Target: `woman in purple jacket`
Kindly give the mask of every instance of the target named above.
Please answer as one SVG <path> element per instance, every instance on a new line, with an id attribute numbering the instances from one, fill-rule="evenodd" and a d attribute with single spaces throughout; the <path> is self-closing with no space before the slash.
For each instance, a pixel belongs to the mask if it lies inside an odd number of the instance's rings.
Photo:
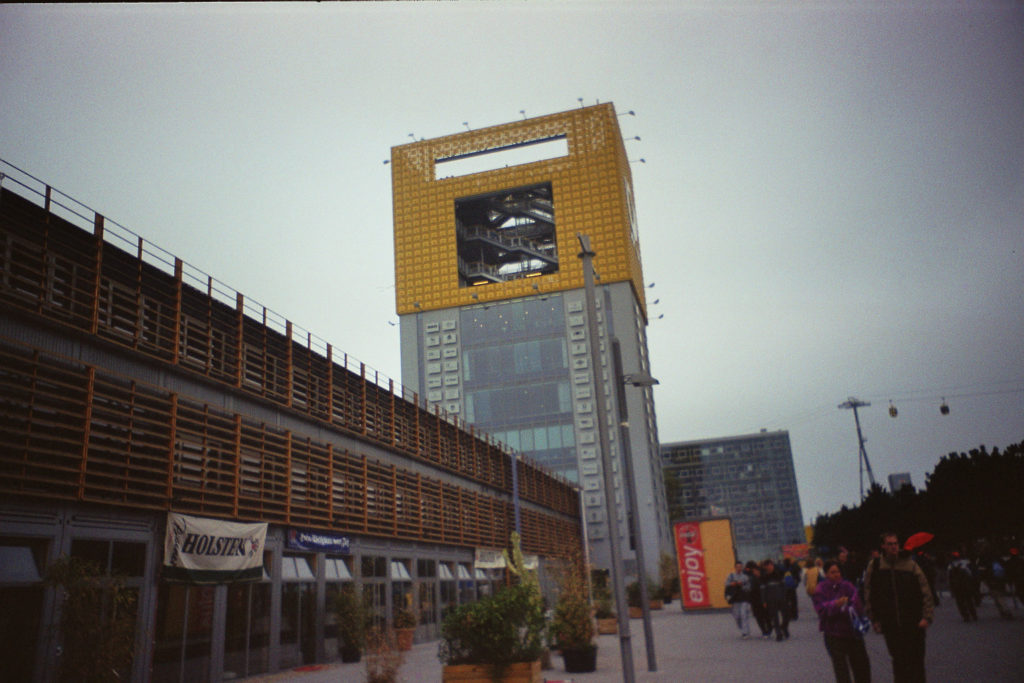
<path id="1" fill-rule="evenodd" d="M 842 578 L 841 569 L 836 561 L 827 561 L 824 566 L 826 580 L 820 581 L 813 596 L 813 605 L 819 617 L 819 630 L 823 632 L 826 649 L 831 659 L 837 683 L 849 683 L 851 669 L 855 683 L 869 683 L 871 679 L 871 669 L 863 638 L 854 628 L 851 622 L 850 611 L 863 615 L 861 603 L 855 586 Z"/>

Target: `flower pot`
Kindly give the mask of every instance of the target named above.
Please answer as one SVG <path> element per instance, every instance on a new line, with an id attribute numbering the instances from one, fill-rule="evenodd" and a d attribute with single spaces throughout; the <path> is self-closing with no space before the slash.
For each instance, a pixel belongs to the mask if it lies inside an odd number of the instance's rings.
<path id="1" fill-rule="evenodd" d="M 415 628 L 396 628 L 395 631 L 397 649 L 400 651 L 409 651 L 412 647 L 414 638 Z"/>
<path id="2" fill-rule="evenodd" d="M 597 647 L 593 645 L 589 647 L 580 649 L 563 649 L 562 653 L 566 672 L 569 673 L 580 673 L 593 672 L 596 668 Z"/>
<path id="3" fill-rule="evenodd" d="M 616 617 L 611 617 L 607 618 L 597 618 L 597 631 L 599 635 L 603 635 L 616 634 L 618 630 L 618 622 Z"/>
<path id="4" fill-rule="evenodd" d="M 493 683 L 492 667 L 488 665 L 472 664 L 462 664 L 460 665 L 445 665 L 442 670 L 442 683 L 454 682 L 461 683 Z M 542 683 L 542 677 L 540 660 L 529 662 L 518 662 L 509 664 L 502 670 L 501 677 L 496 680 L 504 683 Z"/>

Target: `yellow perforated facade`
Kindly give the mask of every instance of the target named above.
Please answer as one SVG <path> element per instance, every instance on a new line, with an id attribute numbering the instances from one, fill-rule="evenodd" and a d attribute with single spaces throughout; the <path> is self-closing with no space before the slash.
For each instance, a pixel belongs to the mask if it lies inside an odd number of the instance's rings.
<path id="1" fill-rule="evenodd" d="M 588 235 L 592 249 L 596 252 L 595 267 L 603 283 L 630 281 L 642 309 L 646 311 L 641 265 L 636 234 L 631 175 L 613 104 L 607 103 L 394 147 L 391 154 L 396 286 L 396 308 L 399 315 L 532 295 L 543 292 L 583 288 L 577 233 Z M 459 283 L 455 210 L 456 200 L 546 183 L 550 182 L 559 265 L 556 272 L 472 287 Z M 568 152 L 566 156 L 455 177 L 435 178 L 436 161 L 561 136 L 565 138 Z"/>

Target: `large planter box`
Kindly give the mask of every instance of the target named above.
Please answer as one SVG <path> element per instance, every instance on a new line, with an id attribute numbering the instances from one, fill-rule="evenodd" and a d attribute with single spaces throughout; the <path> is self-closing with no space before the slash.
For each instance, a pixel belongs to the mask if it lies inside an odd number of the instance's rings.
<path id="1" fill-rule="evenodd" d="M 641 607 L 634 607 L 630 606 L 628 609 L 630 619 L 643 619 L 643 611 Z"/>
<path id="2" fill-rule="evenodd" d="M 415 628 L 395 628 L 396 639 L 396 643 L 398 651 L 409 651 L 412 647 L 414 639 Z"/>
<path id="3" fill-rule="evenodd" d="M 608 618 L 597 618 L 597 631 L 599 635 L 615 635 L 618 631 L 618 621 L 616 617 L 612 617 Z"/>
<path id="4" fill-rule="evenodd" d="M 485 665 L 463 664 L 444 666 L 442 672 L 442 681 L 446 683 L 450 682 L 469 683 L 493 683 L 494 680 L 491 675 L 492 667 Z M 519 662 L 510 664 L 503 669 L 502 677 L 498 680 L 504 683 L 542 683 L 541 662 L 537 660 L 532 662 Z"/>

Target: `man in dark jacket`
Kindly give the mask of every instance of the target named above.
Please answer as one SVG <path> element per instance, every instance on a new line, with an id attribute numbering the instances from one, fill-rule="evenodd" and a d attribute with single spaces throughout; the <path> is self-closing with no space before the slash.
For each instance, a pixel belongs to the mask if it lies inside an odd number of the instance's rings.
<path id="1" fill-rule="evenodd" d="M 898 537 L 893 533 L 884 533 L 882 537 L 882 556 L 869 563 L 865 576 L 865 607 L 875 631 L 883 634 L 893 664 L 894 683 L 924 683 L 926 679 L 924 662 L 926 630 L 934 619 L 934 607 L 931 591 L 925 574 L 907 553 L 901 553 Z"/>
<path id="2" fill-rule="evenodd" d="M 774 562 L 770 559 L 766 559 L 762 564 L 761 570 L 760 589 L 762 603 L 769 619 L 775 631 L 777 641 L 782 641 L 789 638 L 788 624 L 790 620 L 788 611 L 786 609 L 784 578 L 783 573 L 775 567 Z"/>

